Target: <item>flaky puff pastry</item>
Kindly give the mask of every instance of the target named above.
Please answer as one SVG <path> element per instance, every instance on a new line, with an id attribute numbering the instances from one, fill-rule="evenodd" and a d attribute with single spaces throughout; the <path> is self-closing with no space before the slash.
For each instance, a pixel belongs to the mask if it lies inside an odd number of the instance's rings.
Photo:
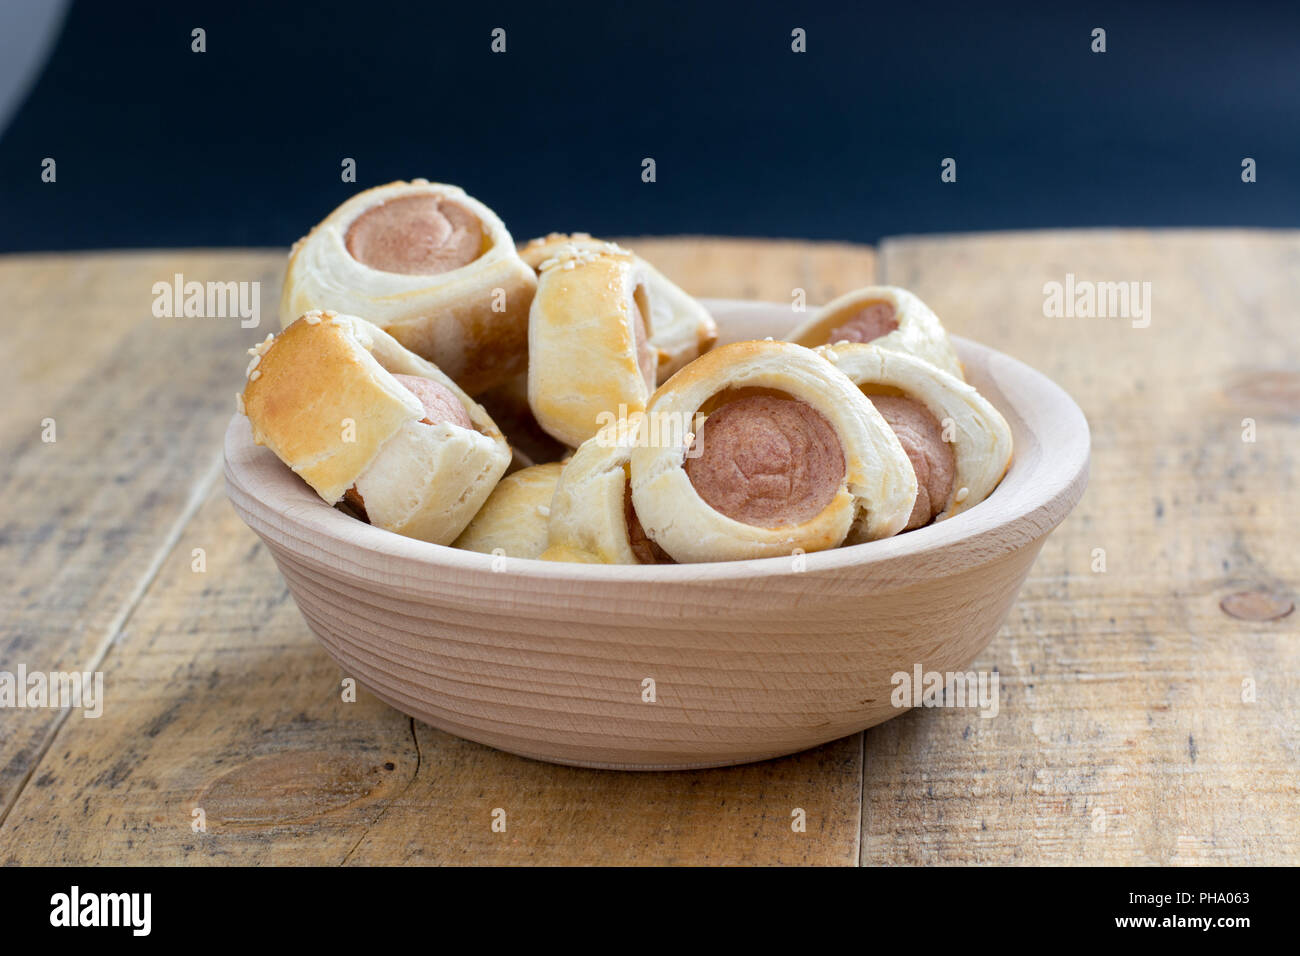
<path id="1" fill-rule="evenodd" d="M 580 232 L 571 234 L 555 233 L 529 241 L 520 251 L 523 261 L 539 271 L 543 263 L 563 253 L 566 248 L 595 253 L 611 251 L 633 255 L 645 270 L 651 332 L 650 344 L 660 352 L 657 381 L 661 383 L 690 361 L 712 348 L 717 338 L 717 326 L 711 315 L 700 303 L 665 276 L 650 263 L 630 250 Z"/>
<path id="2" fill-rule="evenodd" d="M 798 326 L 784 337 L 789 341 L 812 348 L 824 345 L 834 345 L 844 339 L 854 342 L 866 342 L 887 349 L 914 355 L 959 378 L 964 378 L 959 360 L 938 317 L 919 297 L 902 288 L 890 286 L 869 286 L 850 292 L 817 309 L 808 321 Z M 862 338 L 863 328 L 878 333 L 892 322 L 897 324 L 892 330 L 873 338 Z M 846 327 L 853 328 L 855 321 L 862 326 L 853 332 L 841 332 Z"/>
<path id="3" fill-rule="evenodd" d="M 371 525 L 440 544 L 448 544 L 464 529 L 510 463 L 510 448 L 489 416 L 438 368 L 408 350 L 381 329 L 361 319 L 331 312 L 309 312 L 254 349 L 241 402 L 256 442 L 268 447 L 332 506 L 350 490 L 359 495 Z M 394 374 L 432 380 L 462 407 L 473 428 L 447 422 L 426 424 L 426 407 Z"/>
<path id="4" fill-rule="evenodd" d="M 601 427 L 642 412 L 652 389 L 658 362 L 654 349 L 649 344 L 647 278 L 644 265 L 627 253 L 603 251 L 596 253 L 571 248 L 543 264 L 529 318 L 528 403 L 538 424 L 557 440 L 574 449 L 596 433 Z"/>
<path id="5" fill-rule="evenodd" d="M 952 445 L 955 470 L 951 491 L 934 521 L 940 521 L 963 512 L 987 498 L 1005 475 L 1012 457 L 1013 442 L 1010 427 L 1001 413 L 969 384 L 913 356 L 881 348 L 874 343 L 827 346 L 815 350 L 829 359 L 847 378 L 869 395 L 900 395 L 924 406 L 943 429 L 944 439 Z M 846 543 L 867 540 L 852 533 Z"/>
<path id="6" fill-rule="evenodd" d="M 541 556 L 542 560 L 607 564 L 655 563 L 660 559 L 641 531 L 631 504 L 629 482 L 631 442 L 637 432 L 635 419 L 604 428 L 581 445 L 564 464 L 551 504 L 548 546 Z"/>
<path id="7" fill-rule="evenodd" d="M 810 552 L 839 546 L 855 526 L 868 539 L 892 536 L 905 526 L 917 495 L 916 477 L 896 436 L 861 391 L 821 355 L 790 342 L 750 341 L 719 347 L 688 365 L 656 392 L 638 429 L 657 429 L 661 440 L 633 439 L 630 456 L 632 501 L 646 535 L 678 562 L 718 561 L 788 555 L 798 550 Z M 737 520 L 718 511 L 700 494 L 687 470 L 687 454 L 710 455 L 708 432 L 711 417 L 727 415 L 730 404 L 753 400 L 781 403 L 819 421 L 818 429 L 830 429 L 842 455 L 842 470 L 832 472 L 825 505 L 808 518 L 767 526 Z M 804 449 L 782 435 L 757 427 L 751 440 L 741 440 L 736 449 L 732 481 L 738 486 L 752 487 L 760 497 L 781 484 L 782 476 L 764 471 L 768 466 L 748 456 L 773 448 L 794 473 L 800 468 Z M 704 447 L 697 449 L 690 431 L 680 442 L 664 439 L 690 420 Z"/>
<path id="8" fill-rule="evenodd" d="M 536 285 L 536 273 L 519 258 L 512 237 L 495 212 L 454 186 L 419 180 L 396 182 L 364 191 L 342 204 L 294 246 L 285 279 L 280 312 L 282 328 L 309 310 L 332 309 L 343 313 L 360 315 L 384 329 L 407 348 L 437 365 L 469 394 L 478 393 L 525 370 L 528 312 Z M 453 210 L 455 221 L 472 217 L 479 233 L 473 260 L 448 271 L 406 273 L 371 267 L 350 252 L 351 228 L 366 214 L 394 202 L 431 196 Z M 417 257 L 415 250 L 437 253 L 425 248 L 438 237 L 427 234 L 412 242 L 396 234 L 390 241 L 373 230 L 365 237 L 368 246 L 397 259 Z M 444 238 L 450 242 L 465 235 L 453 229 Z M 445 233 L 449 224 L 439 221 Z"/>
<path id="9" fill-rule="evenodd" d="M 529 465 L 558 461 L 571 452 L 569 448 L 544 431 L 537 422 L 528 402 L 526 374 L 521 374 L 474 397 L 484 407 L 506 436 L 517 458 L 526 458 Z"/>
<path id="10" fill-rule="evenodd" d="M 530 559 L 538 558 L 547 547 L 549 518 L 552 498 L 563 466 L 557 462 L 527 467 L 508 475 L 500 481 L 466 528 L 453 543 L 453 547 L 483 553 Z"/>

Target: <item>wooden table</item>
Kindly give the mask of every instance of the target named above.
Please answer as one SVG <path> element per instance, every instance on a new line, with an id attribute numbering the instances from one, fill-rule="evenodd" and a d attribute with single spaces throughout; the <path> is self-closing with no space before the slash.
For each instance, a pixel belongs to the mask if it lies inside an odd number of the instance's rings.
<path id="1" fill-rule="evenodd" d="M 691 239 L 630 243 L 696 295 L 786 300 L 800 287 L 812 303 L 875 280 L 916 290 L 956 332 L 1013 354 L 1055 378 L 1079 400 L 1094 430 L 1092 484 L 1075 514 L 1051 536 L 1004 628 L 973 666 L 1000 672 L 1000 716 L 987 721 L 955 709 L 915 710 L 872 730 L 787 759 L 725 770 L 642 776 L 549 766 L 493 751 L 420 725 L 367 695 L 342 702 L 339 670 L 312 639 L 265 550 L 230 510 L 219 475 L 219 448 L 251 343 L 275 328 L 282 250 L 19 256 L 0 259 L 0 340 L 6 400 L 0 415 L 3 480 L 0 568 L 5 578 L 0 671 L 103 671 L 106 700 L 101 718 L 55 709 L 0 709 L 0 863 L 792 863 L 1300 863 L 1300 641 L 1292 606 L 1299 570 L 1296 497 L 1300 450 L 1300 232 L 1084 231 L 902 238 L 871 248 L 834 244 Z M 179 272 L 188 280 L 261 281 L 263 327 L 244 330 L 236 319 L 154 318 L 152 285 Z M 1075 280 L 1151 282 L 1150 327 L 1121 318 L 1045 317 L 1043 285 Z M 493 833 L 491 811 L 508 807 L 508 832 Z M 792 808 L 807 811 L 807 832 L 791 831 Z"/>

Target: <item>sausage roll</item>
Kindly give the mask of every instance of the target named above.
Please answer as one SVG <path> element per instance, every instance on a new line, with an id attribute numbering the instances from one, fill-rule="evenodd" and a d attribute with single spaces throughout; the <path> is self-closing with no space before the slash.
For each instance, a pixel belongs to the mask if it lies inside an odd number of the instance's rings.
<path id="1" fill-rule="evenodd" d="M 487 554 L 500 553 L 510 557 L 533 559 L 539 557 L 546 548 L 551 500 L 563 465 L 557 462 L 524 468 L 502 479 L 463 532 L 453 543 L 454 547 Z"/>
<path id="2" fill-rule="evenodd" d="M 544 263 L 529 318 L 528 402 L 539 425 L 557 440 L 575 449 L 609 423 L 641 413 L 655 385 L 659 354 L 648 342 L 650 329 L 646 273 L 643 264 L 625 252 L 571 250 Z"/>
<path id="3" fill-rule="evenodd" d="M 629 481 L 631 443 L 636 431 L 636 422 L 626 422 L 604 428 L 581 445 L 564 465 L 551 503 L 548 548 L 541 556 L 544 560 L 610 564 L 643 564 L 671 562 L 670 558 L 645 535 L 633 506 Z"/>
<path id="4" fill-rule="evenodd" d="M 308 310 L 330 309 L 363 316 L 381 327 L 407 348 L 432 362 L 472 395 L 523 371 L 525 367 L 528 311 L 536 285 L 535 272 L 520 259 L 506 226 L 491 210 L 456 187 L 417 179 L 373 188 L 348 199 L 293 247 L 280 306 L 283 327 Z"/>
<path id="5" fill-rule="evenodd" d="M 254 349 L 241 402 L 256 442 L 268 447 L 332 506 L 345 499 L 354 512 L 377 527 L 440 544 L 448 544 L 463 530 L 503 474 L 511 458 L 510 449 L 490 417 L 448 377 L 374 325 L 353 316 L 311 311 Z"/>
<path id="6" fill-rule="evenodd" d="M 572 451 L 539 426 L 528 402 L 526 373 L 520 375 L 475 396 L 507 438 L 517 458 L 526 458 L 528 465 L 559 461 Z"/>
<path id="7" fill-rule="evenodd" d="M 632 503 L 647 536 L 678 562 L 717 561 L 787 555 L 798 549 L 809 552 L 840 546 L 852 530 L 864 540 L 890 536 L 904 528 L 918 495 L 915 474 L 897 437 L 864 394 L 817 352 L 785 341 L 739 342 L 713 350 L 687 366 L 656 392 L 638 431 L 656 426 L 660 436 L 678 431 L 668 423 L 693 421 L 681 442 L 636 439 L 630 452 Z"/>
<path id="8" fill-rule="evenodd" d="M 823 345 L 834 345 L 842 342 L 875 344 L 879 347 L 914 355 L 959 378 L 963 378 L 960 362 L 939 319 L 917 296 L 901 288 L 889 286 L 871 286 L 848 293 L 819 308 L 811 318 L 787 335 L 785 339 L 811 348 Z"/>
<path id="9" fill-rule="evenodd" d="M 570 249 L 592 252 L 610 251 L 632 255 L 645 270 L 649 315 L 646 319 L 651 330 L 650 345 L 658 350 L 657 382 L 662 382 L 690 361 L 712 348 L 717 338 L 717 327 L 711 315 L 700 303 L 639 256 L 612 243 L 596 239 L 585 233 L 562 234 L 553 232 L 545 237 L 533 239 L 521 249 L 520 255 L 527 264 L 540 271 L 543 263 Z"/>
<path id="10" fill-rule="evenodd" d="M 1003 479 L 1012 455 L 1012 432 L 1002 415 L 970 385 L 913 356 L 884 349 L 874 344 L 842 344 L 817 349 L 858 386 L 893 429 L 907 455 L 917 479 L 918 495 L 905 531 L 956 515 L 985 499 Z"/>

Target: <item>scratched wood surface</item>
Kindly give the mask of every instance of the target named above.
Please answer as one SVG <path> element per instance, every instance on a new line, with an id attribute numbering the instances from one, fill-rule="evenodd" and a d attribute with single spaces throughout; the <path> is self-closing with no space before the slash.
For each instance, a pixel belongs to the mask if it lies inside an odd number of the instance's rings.
<path id="1" fill-rule="evenodd" d="M 152 284 L 180 272 L 194 279 L 238 278 L 274 287 L 281 263 L 263 253 L 170 253 L 164 256 L 21 256 L 0 258 L 0 288 L 8 309 L 0 326 L 0 371 L 7 386 L 0 416 L 0 573 L 4 580 L 0 635 L 0 670 L 93 670 L 106 659 L 136 603 L 198 503 L 217 478 L 219 457 L 216 451 L 233 398 L 232 381 L 241 346 L 259 336 L 233 320 L 165 320 L 152 317 Z M 44 755 L 64 715 L 57 710 L 0 710 L 0 816 L 7 810 Z"/>
<path id="2" fill-rule="evenodd" d="M 908 238 L 884 242 L 879 254 L 882 278 L 918 292 L 953 330 L 1028 361 L 1066 387 L 1091 422 L 1093 453 L 1090 487 L 1073 515 L 1049 538 L 1006 626 L 974 666 L 999 671 L 1001 714 L 989 720 L 951 709 L 914 713 L 867 731 L 862 856 L 867 863 L 1300 863 L 1300 642 L 1293 605 L 1300 573 L 1296 501 L 1300 416 L 1300 234 L 1292 232 L 1155 232 L 1109 231 Z M 1150 282 L 1149 319 L 1044 316 L 1044 284 L 1065 281 L 1068 273 L 1078 282 Z"/>
<path id="3" fill-rule="evenodd" d="M 355 704 L 340 699 L 341 673 L 312 639 L 264 550 L 226 504 L 216 469 L 220 439 L 245 362 L 241 349 L 274 328 L 282 252 L 191 252 L 0 258 L 0 291 L 12 308 L 0 332 L 8 401 L 0 412 L 0 571 L 5 579 L 0 670 L 103 670 L 107 700 L 100 719 L 48 710 L 0 710 L 0 863 L 620 863 L 1299 862 L 1300 643 L 1291 606 L 1297 587 L 1294 496 L 1300 404 L 1300 233 L 1124 231 L 891 239 L 880 252 L 845 245 L 694 239 L 630 242 L 696 295 L 788 301 L 797 287 L 814 303 L 878 277 L 915 289 L 958 332 L 1015 355 L 1058 379 L 1080 401 L 1094 429 L 1093 483 L 1075 514 L 1049 539 L 1016 608 L 976 666 L 1000 672 L 1000 714 L 922 710 L 806 754 L 754 766 L 696 773 L 632 775 L 554 767 L 494 752 L 415 723 L 361 691 Z M 241 329 L 235 320 L 154 318 L 151 285 L 180 272 L 188 279 L 262 282 L 262 329 Z M 1131 320 L 1044 317 L 1043 283 L 1078 280 L 1151 282 L 1151 326 L 1133 329 Z M 807 833 L 791 832 L 792 809 L 807 811 Z M 40 441 L 44 418 L 56 419 L 57 442 Z M 506 811 L 506 833 L 492 832 L 492 811 Z M 1243 418 L 1255 420 L 1255 442 L 1242 442 Z M 206 571 L 193 571 L 195 548 L 204 549 Z"/>
<path id="4" fill-rule="evenodd" d="M 265 550 L 230 510 L 215 469 L 223 430 L 246 362 L 242 349 L 273 328 L 284 253 L 189 253 L 20 257 L 0 260 L 0 291 L 22 305 L 0 328 L 0 350 L 19 397 L 2 412 L 5 499 L 0 569 L 7 581 L 0 670 L 102 670 L 107 698 L 101 718 L 48 710 L 0 710 L 0 863 L 619 863 L 771 863 L 852 865 L 858 859 L 862 784 L 861 734 L 776 763 L 700 773 L 633 775 L 555 767 L 505 755 L 414 723 L 361 690 L 354 704 L 341 699 L 341 673 L 310 636 Z M 697 294 L 787 300 L 798 287 L 814 302 L 874 276 L 874 252 L 863 247 L 749 241 L 655 240 L 634 245 Z M 196 281 L 262 281 L 262 328 L 242 330 L 236 320 L 154 318 L 151 288 L 179 272 Z M 41 419 L 55 417 L 57 442 L 41 443 Z M 790 829 L 796 807 L 807 816 L 806 833 Z M 505 810 L 506 832 L 492 832 L 492 813 Z M 194 571 L 194 549 L 203 549 L 206 571 Z"/>

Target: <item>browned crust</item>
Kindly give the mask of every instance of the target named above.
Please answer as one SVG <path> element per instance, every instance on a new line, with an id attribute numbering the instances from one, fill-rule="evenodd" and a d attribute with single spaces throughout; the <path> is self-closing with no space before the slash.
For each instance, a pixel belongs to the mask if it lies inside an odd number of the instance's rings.
<path id="1" fill-rule="evenodd" d="M 283 331 L 257 358 L 242 397 L 256 442 L 267 446 L 331 503 L 337 502 L 374 457 L 382 444 L 406 422 L 419 419 L 424 413 L 417 399 L 388 376 L 374 374 L 377 365 L 349 335 L 346 327 L 325 318 L 313 323 L 302 317 Z M 355 441 L 344 441 L 342 436 L 350 419 Z"/>

